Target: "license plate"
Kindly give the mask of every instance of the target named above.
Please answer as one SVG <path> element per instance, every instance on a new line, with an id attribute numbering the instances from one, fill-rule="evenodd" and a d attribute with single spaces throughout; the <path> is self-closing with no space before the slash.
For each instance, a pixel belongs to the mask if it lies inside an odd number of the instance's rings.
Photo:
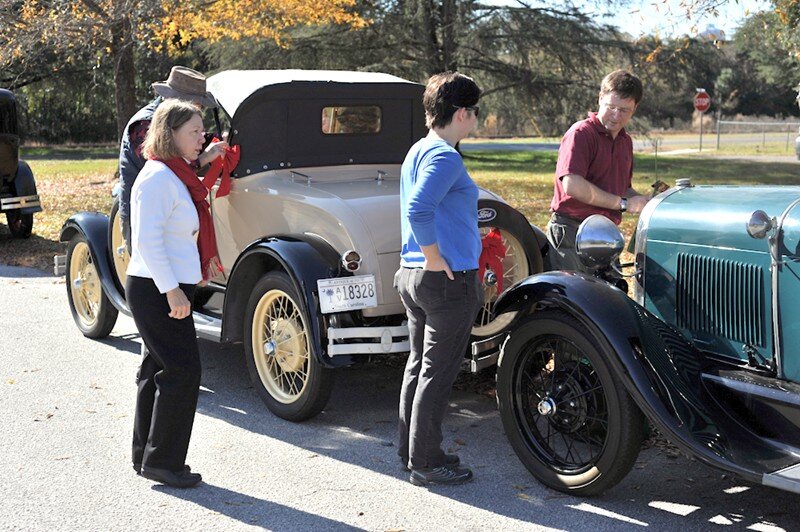
<path id="1" fill-rule="evenodd" d="M 374 274 L 358 276 L 317 280 L 320 302 L 321 313 L 340 312 L 373 307 L 377 307 L 377 301 Z"/>

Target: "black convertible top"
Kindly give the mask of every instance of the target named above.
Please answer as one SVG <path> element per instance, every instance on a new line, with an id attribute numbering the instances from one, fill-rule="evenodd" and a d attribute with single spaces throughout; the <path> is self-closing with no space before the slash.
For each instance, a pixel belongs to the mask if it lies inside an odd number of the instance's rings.
<path id="1" fill-rule="evenodd" d="M 225 71 L 208 78 L 208 87 L 231 120 L 231 143 L 241 145 L 241 159 L 234 175 L 241 176 L 271 169 L 354 164 L 400 164 L 411 145 L 426 134 L 422 104 L 423 85 L 386 74 L 362 72 L 289 70 L 255 71 Z M 322 112 L 325 107 L 376 106 L 380 108 L 380 131 L 376 133 L 327 135 L 322 132 Z"/>

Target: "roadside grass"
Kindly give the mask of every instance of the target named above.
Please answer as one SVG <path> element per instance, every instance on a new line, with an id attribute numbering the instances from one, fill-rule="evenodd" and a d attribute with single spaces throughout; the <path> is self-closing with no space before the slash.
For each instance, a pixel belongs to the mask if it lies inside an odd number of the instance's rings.
<path id="1" fill-rule="evenodd" d="M 22 156 L 31 164 L 45 211 L 34 215 L 34 235 L 28 240 L 11 239 L 4 217 L 0 217 L 0 264 L 28 266 L 46 270 L 52 269 L 52 255 L 65 253 L 66 245 L 57 241 L 62 223 L 75 212 L 86 211 L 109 212 L 112 204 L 111 191 L 115 182 L 116 154 L 113 148 L 89 148 L 90 152 L 85 152 L 86 148 L 41 149 L 32 156 L 27 150 Z M 557 154 L 553 152 L 470 151 L 465 154 L 465 164 L 479 185 L 498 194 L 527 217 L 530 222 L 544 229 L 548 219 L 553 187 L 553 175 Z M 697 156 L 655 157 L 648 154 L 636 154 L 635 159 L 634 188 L 643 193 L 649 193 L 651 184 L 658 178 L 671 186 L 677 178 L 691 178 L 694 184 L 776 184 L 793 185 L 800 184 L 800 174 L 797 163 L 777 163 Z M 636 216 L 624 216 L 622 230 L 629 238 L 635 226 Z"/>
<path id="2" fill-rule="evenodd" d="M 704 142 L 703 151 L 696 155 L 703 156 L 728 155 L 756 156 L 760 155 L 769 156 L 795 156 L 795 150 L 794 138 L 791 139 L 787 147 L 786 141 L 768 141 L 763 144 L 760 142 L 751 142 L 738 144 L 721 141 L 719 149 L 716 149 L 716 141 L 712 137 L 711 142 L 707 142 L 704 137 Z"/>

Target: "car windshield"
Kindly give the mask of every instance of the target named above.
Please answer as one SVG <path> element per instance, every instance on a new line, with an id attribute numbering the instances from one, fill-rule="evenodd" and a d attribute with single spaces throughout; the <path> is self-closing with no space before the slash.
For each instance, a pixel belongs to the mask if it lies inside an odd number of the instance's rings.
<path id="1" fill-rule="evenodd" d="M 18 135 L 17 119 L 15 102 L 13 98 L 4 98 L 0 97 L 0 134 L 7 134 Z"/>

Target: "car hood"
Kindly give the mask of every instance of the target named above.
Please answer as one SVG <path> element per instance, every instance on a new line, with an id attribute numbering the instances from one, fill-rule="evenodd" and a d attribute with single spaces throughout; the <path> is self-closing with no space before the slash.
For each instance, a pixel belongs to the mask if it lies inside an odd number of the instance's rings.
<path id="1" fill-rule="evenodd" d="M 779 219 L 789 206 L 800 197 L 800 187 L 796 186 L 695 186 L 667 192 L 668 196 L 659 203 L 648 220 L 647 229 L 647 242 L 658 241 L 685 244 L 695 244 L 720 248 L 737 249 L 766 253 L 768 249 L 767 241 L 751 238 L 746 231 L 746 225 L 754 211 L 763 210 L 771 217 Z M 796 226 L 797 209 L 793 209 L 785 223 Z"/>

